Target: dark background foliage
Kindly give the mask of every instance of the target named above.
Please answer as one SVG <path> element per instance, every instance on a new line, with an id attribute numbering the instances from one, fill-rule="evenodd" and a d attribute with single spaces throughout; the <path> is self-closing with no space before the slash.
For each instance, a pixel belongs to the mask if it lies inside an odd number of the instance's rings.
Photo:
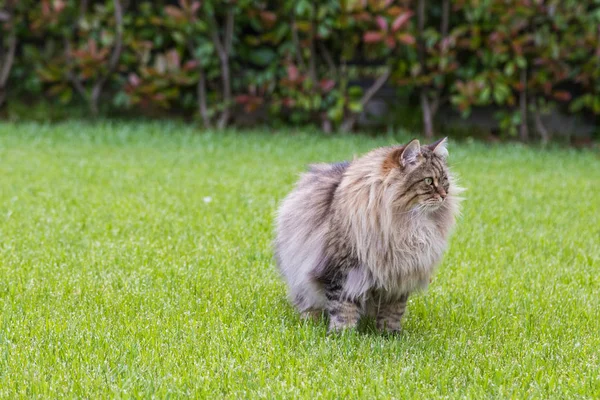
<path id="1" fill-rule="evenodd" d="M 438 122 L 440 110 L 451 110 L 467 118 L 473 110 L 492 106 L 501 133 L 527 140 L 535 137 L 548 142 L 551 134 L 544 117 L 557 113 L 573 115 L 595 122 L 600 114 L 600 0 L 320 0 L 189 0 L 167 1 L 114 0 L 0 0 L 0 107 L 28 107 L 45 99 L 50 108 L 84 105 L 89 115 L 183 116 L 196 119 L 206 127 L 223 128 L 231 124 L 255 123 L 316 125 L 327 131 L 354 129 L 370 102 L 385 92 L 412 109 L 418 109 L 424 135 L 431 136 L 442 128 Z"/>

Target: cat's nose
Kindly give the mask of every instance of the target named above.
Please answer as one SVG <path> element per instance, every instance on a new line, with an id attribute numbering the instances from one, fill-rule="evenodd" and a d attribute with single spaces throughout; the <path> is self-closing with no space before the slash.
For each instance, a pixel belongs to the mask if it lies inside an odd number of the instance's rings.
<path id="1" fill-rule="evenodd" d="M 438 187 L 438 194 L 442 197 L 440 198 L 445 199 L 447 195 L 447 193 L 444 189 L 440 187 L 439 189 Z"/>

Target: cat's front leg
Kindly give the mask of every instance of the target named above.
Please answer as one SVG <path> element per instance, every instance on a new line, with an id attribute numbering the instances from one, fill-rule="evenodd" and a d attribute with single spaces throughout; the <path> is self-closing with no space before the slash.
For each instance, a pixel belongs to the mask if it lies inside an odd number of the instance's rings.
<path id="1" fill-rule="evenodd" d="M 354 328 L 357 326 L 360 316 L 360 304 L 356 301 L 343 298 L 341 285 L 335 283 L 327 285 L 326 289 L 327 305 L 326 307 L 329 318 L 329 323 L 328 332 L 339 332 L 349 328 Z"/>
<path id="2" fill-rule="evenodd" d="M 405 312 L 408 298 L 408 294 L 404 294 L 394 301 L 390 301 L 380 305 L 377 315 L 376 320 L 378 330 L 393 333 L 401 331 L 401 320 Z"/>
<path id="3" fill-rule="evenodd" d="M 359 305 L 352 301 L 345 300 L 343 301 L 330 302 L 328 306 L 329 323 L 328 332 L 339 332 L 350 328 L 354 328 L 357 326 L 360 316 L 360 309 Z"/>

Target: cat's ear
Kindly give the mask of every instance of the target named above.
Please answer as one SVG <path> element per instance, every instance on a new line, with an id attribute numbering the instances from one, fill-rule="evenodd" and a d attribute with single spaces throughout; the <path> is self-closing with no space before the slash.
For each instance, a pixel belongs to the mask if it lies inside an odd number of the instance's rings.
<path id="1" fill-rule="evenodd" d="M 420 143 L 417 139 L 413 139 L 404 147 L 400 156 L 400 164 L 405 167 L 416 162 L 421 153 L 420 148 Z"/>
<path id="2" fill-rule="evenodd" d="M 429 145 L 428 148 L 435 154 L 445 160 L 448 156 L 447 143 L 447 137 L 444 138 L 439 140 Z"/>

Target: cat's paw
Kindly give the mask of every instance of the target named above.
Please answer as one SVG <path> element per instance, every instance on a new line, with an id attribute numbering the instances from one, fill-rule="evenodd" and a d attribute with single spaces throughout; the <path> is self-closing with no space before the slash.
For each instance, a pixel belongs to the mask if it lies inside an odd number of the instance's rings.
<path id="1" fill-rule="evenodd" d="M 402 331 L 402 327 L 400 323 L 400 322 L 381 321 L 377 321 L 377 330 L 381 332 L 382 333 L 390 335 L 396 335 L 401 333 Z"/>
<path id="2" fill-rule="evenodd" d="M 329 334 L 339 334 L 351 329 L 356 328 L 357 324 L 356 322 L 344 322 L 333 319 L 331 319 L 329 323 L 329 324 L 327 332 Z"/>
<path id="3" fill-rule="evenodd" d="M 313 310 L 309 311 L 301 312 L 300 317 L 302 321 L 309 321 L 316 322 L 320 321 L 323 316 L 323 311 L 318 311 Z"/>

